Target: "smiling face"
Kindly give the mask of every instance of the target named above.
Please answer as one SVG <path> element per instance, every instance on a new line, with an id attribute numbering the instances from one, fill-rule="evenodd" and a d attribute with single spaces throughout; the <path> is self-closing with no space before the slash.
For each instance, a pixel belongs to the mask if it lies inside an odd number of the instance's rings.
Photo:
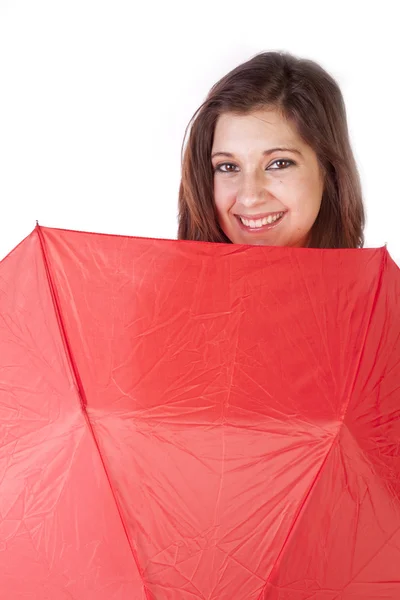
<path id="1" fill-rule="evenodd" d="M 284 119 L 278 111 L 271 109 L 255 111 L 246 115 L 223 114 L 217 119 L 212 150 L 212 162 L 214 173 L 214 197 L 219 223 L 226 236 L 234 243 L 279 246 L 305 246 L 312 226 L 316 219 L 320 208 L 324 184 L 322 172 L 315 151 L 300 138 L 294 126 Z M 283 147 L 287 150 L 276 150 Z"/>

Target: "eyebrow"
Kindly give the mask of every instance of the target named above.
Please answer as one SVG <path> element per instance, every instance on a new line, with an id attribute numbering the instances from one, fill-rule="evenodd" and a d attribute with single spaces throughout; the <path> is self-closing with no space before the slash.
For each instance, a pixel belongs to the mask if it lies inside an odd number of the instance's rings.
<path id="1" fill-rule="evenodd" d="M 263 156 L 265 156 L 273 153 L 274 152 L 279 151 L 290 152 L 298 154 L 301 156 L 302 154 L 299 150 L 295 148 L 283 147 L 277 147 L 267 150 L 263 151 Z M 212 154 L 211 158 L 213 158 L 217 156 L 226 156 L 232 158 L 234 158 L 234 154 L 227 152 L 221 151 L 219 151 Z"/>

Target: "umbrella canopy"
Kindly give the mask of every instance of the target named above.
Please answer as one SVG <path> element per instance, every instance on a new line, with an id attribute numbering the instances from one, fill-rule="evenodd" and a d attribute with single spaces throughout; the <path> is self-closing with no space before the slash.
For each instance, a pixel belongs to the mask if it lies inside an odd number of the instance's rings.
<path id="1" fill-rule="evenodd" d="M 332 250 L 251 246 L 128 237 L 38 227 L 0 263 L 0 597 L 10 600 L 399 600 L 400 592 L 400 272 L 385 248 Z"/>

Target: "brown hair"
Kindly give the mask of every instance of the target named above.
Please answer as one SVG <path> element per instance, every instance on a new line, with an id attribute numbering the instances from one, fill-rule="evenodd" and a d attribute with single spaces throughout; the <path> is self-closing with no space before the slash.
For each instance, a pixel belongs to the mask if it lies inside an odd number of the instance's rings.
<path id="1" fill-rule="evenodd" d="M 206 99 L 193 116 L 185 132 L 182 152 L 188 128 L 192 124 L 189 139 L 182 161 L 182 174 L 179 192 L 178 239 L 231 243 L 219 225 L 214 199 L 211 153 L 215 128 L 218 117 L 223 113 L 246 114 L 254 110 L 272 108 L 279 110 L 284 117 L 295 125 L 300 136 L 315 151 L 324 175 L 324 189 L 320 211 L 310 233 L 308 247 L 327 248 L 355 248 L 363 246 L 365 217 L 360 178 L 349 140 L 345 104 L 338 84 L 322 67 L 312 60 L 298 58 L 286 52 L 265 52 L 257 55 L 232 70 L 212 87 Z"/>

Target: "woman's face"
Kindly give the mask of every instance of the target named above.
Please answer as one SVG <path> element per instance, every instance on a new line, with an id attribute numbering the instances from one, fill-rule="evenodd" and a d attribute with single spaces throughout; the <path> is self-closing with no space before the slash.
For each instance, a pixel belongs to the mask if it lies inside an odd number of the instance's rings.
<path id="1" fill-rule="evenodd" d="M 319 212 L 323 190 L 323 176 L 314 150 L 302 141 L 295 128 L 274 109 L 265 109 L 239 116 L 229 113 L 222 114 L 218 119 L 215 130 L 212 151 L 212 162 L 214 173 L 214 197 L 220 226 L 232 243 L 279 246 L 305 246 L 312 226 Z"/>

